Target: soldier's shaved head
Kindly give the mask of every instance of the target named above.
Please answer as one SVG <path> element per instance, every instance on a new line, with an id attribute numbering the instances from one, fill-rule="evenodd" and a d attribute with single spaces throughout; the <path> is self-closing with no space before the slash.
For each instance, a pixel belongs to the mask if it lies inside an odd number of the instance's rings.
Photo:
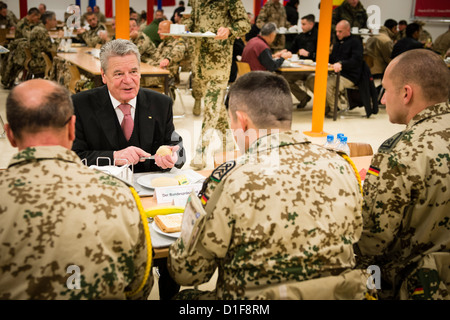
<path id="1" fill-rule="evenodd" d="M 390 77 L 397 87 L 401 87 L 407 84 L 415 84 L 421 87 L 424 98 L 431 103 L 436 103 L 446 101 L 450 96 L 450 71 L 440 56 L 432 51 L 424 49 L 408 50 L 392 60 L 388 67 Z"/>
<path id="2" fill-rule="evenodd" d="M 35 133 L 47 129 L 59 129 L 65 126 L 73 115 L 74 111 L 69 92 L 63 87 L 54 82 L 42 79 L 34 79 L 22 83 L 12 89 L 7 98 L 6 105 L 6 114 L 8 123 L 15 137 L 20 139 L 24 133 Z"/>

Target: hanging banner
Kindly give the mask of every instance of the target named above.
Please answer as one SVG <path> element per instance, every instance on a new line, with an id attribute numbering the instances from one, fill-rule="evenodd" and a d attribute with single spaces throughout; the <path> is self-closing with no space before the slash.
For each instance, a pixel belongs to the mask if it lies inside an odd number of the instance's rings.
<path id="1" fill-rule="evenodd" d="M 450 7 L 448 1 L 438 0 L 415 0 L 415 10 L 414 15 L 418 17 L 443 17 L 450 18 Z"/>
<path id="2" fill-rule="evenodd" d="M 113 0 L 105 0 L 105 17 L 108 18 L 112 18 L 113 16 Z"/>
<path id="3" fill-rule="evenodd" d="M 19 4 L 20 8 L 20 19 L 26 16 L 28 11 L 28 7 L 27 0 L 20 0 Z"/>
<path id="4" fill-rule="evenodd" d="M 162 0 L 162 6 L 175 6 L 176 3 L 175 0 Z"/>

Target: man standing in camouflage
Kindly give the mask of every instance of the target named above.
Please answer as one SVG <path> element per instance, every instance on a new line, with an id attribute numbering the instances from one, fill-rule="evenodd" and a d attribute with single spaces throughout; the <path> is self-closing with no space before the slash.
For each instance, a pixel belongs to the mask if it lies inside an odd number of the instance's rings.
<path id="1" fill-rule="evenodd" d="M 374 157 L 364 183 L 364 198 L 363 215 L 364 227 L 361 239 L 355 247 L 360 265 L 377 265 L 381 270 L 381 298 L 408 299 L 450 299 L 450 277 L 449 269 L 450 261 L 450 106 L 448 101 L 450 84 L 450 72 L 440 56 L 430 50 L 416 49 L 401 54 L 388 65 L 382 82 L 385 92 L 382 100 L 391 123 L 406 124 L 406 129 L 390 138 L 383 143 Z"/>
<path id="2" fill-rule="evenodd" d="M 351 27 L 366 28 L 368 16 L 366 10 L 360 1 L 361 0 L 344 0 L 344 2 L 333 10 L 332 19 L 332 34 L 335 29 L 335 26 L 342 20 L 346 20 L 350 23 Z"/>
<path id="3" fill-rule="evenodd" d="M 285 9 L 280 0 L 268 0 L 262 8 L 257 18 L 256 25 L 260 30 L 266 23 L 271 22 L 275 23 L 278 29 L 282 27 L 289 27 L 290 23 L 287 21 L 287 17 Z M 275 39 L 271 45 L 272 51 L 276 51 L 285 49 L 285 35 L 278 33 Z"/>
<path id="4" fill-rule="evenodd" d="M 105 24 L 99 23 L 96 15 L 93 11 L 86 14 L 86 20 L 89 25 L 89 29 L 81 28 L 77 30 L 78 37 L 82 39 L 86 44 L 87 46 L 92 47 L 96 47 L 97 44 L 103 45 L 106 41 L 104 36 L 108 33 Z M 99 32 L 104 35 L 99 35 Z"/>
<path id="5" fill-rule="evenodd" d="M 84 166 L 76 154 L 70 150 L 75 134 L 75 116 L 69 92 L 53 82 L 41 79 L 35 79 L 24 82 L 13 89 L 7 99 L 6 106 L 7 123 L 5 129 L 11 145 L 18 148 L 18 153 L 14 155 L 7 169 L 0 172 L 0 194 L 2 198 L 0 209 L 0 299 L 147 299 L 152 286 L 153 278 L 151 272 L 151 245 L 147 221 L 138 197 L 133 188 L 114 177 Z"/>
<path id="6" fill-rule="evenodd" d="M 195 169 L 203 169 L 206 165 L 206 153 L 214 130 L 218 131 L 222 136 L 224 146 L 226 146 L 228 123 L 224 100 L 224 93 L 227 87 L 231 68 L 233 44 L 236 37 L 243 37 L 250 29 L 249 19 L 241 0 L 190 0 L 189 4 L 192 8 L 190 18 L 184 21 L 189 31 L 202 33 L 209 32 L 216 33 L 216 38 L 197 38 L 193 52 L 193 75 L 197 84 L 202 88 L 204 99 L 204 114 L 200 139 L 195 150 L 195 154 L 190 164 Z M 228 141 L 232 140 L 231 136 Z"/>
<path id="7" fill-rule="evenodd" d="M 356 174 L 350 163 L 337 153 L 309 142 L 301 132 L 291 130 L 292 116 L 292 100 L 289 85 L 284 78 L 266 71 L 254 71 L 239 77 L 230 89 L 229 111 L 230 125 L 233 130 L 238 144 L 246 152 L 244 156 L 219 166 L 204 183 L 200 198 L 206 212 L 204 228 L 200 229 L 198 242 L 190 253 L 188 244 L 181 237 L 170 247 L 168 265 L 174 279 L 182 285 L 197 285 L 208 281 L 218 266 L 219 270 L 216 290 L 212 292 L 201 292 L 194 290 L 182 291 L 177 298 L 250 299 L 260 298 L 281 299 L 315 298 L 324 299 L 337 298 L 332 283 L 351 283 L 356 286 L 343 292 L 343 299 L 357 298 L 362 299 L 366 290 L 360 269 L 351 271 L 355 264 L 352 244 L 359 240 L 362 229 L 362 195 Z M 309 283 L 316 277 L 329 282 L 329 290 L 314 289 Z"/>

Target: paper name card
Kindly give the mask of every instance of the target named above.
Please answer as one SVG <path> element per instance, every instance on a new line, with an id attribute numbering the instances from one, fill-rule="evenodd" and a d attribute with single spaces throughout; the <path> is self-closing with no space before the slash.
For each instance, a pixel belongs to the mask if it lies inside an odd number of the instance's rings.
<path id="1" fill-rule="evenodd" d="M 187 199 L 191 192 L 191 191 L 195 191 L 198 195 L 202 187 L 203 183 L 196 183 L 198 184 L 181 185 L 177 186 L 161 187 L 156 187 L 155 190 L 156 199 L 158 204 L 163 203 L 172 203 L 176 199 Z"/>

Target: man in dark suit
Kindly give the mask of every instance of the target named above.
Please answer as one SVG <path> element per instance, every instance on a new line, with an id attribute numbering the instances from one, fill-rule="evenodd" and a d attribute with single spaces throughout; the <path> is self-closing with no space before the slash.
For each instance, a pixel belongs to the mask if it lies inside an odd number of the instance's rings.
<path id="1" fill-rule="evenodd" d="M 174 167 L 181 168 L 185 161 L 185 154 L 182 143 L 182 138 L 174 131 L 172 108 L 172 100 L 165 95 L 146 89 L 140 88 L 140 56 L 137 48 L 131 41 L 119 39 L 107 43 L 102 47 L 100 55 L 102 80 L 107 85 L 76 94 L 72 97 L 74 105 L 76 118 L 76 138 L 72 148 L 82 159 L 86 158 L 88 166 L 96 163 L 98 157 L 107 157 L 117 165 L 122 165 L 128 162 L 134 164 L 134 172 L 140 172 L 155 171 Z M 161 156 L 155 153 L 159 147 L 166 144 L 172 151 L 172 155 Z M 141 157 L 148 157 L 155 154 L 155 160 L 140 160 Z"/>

